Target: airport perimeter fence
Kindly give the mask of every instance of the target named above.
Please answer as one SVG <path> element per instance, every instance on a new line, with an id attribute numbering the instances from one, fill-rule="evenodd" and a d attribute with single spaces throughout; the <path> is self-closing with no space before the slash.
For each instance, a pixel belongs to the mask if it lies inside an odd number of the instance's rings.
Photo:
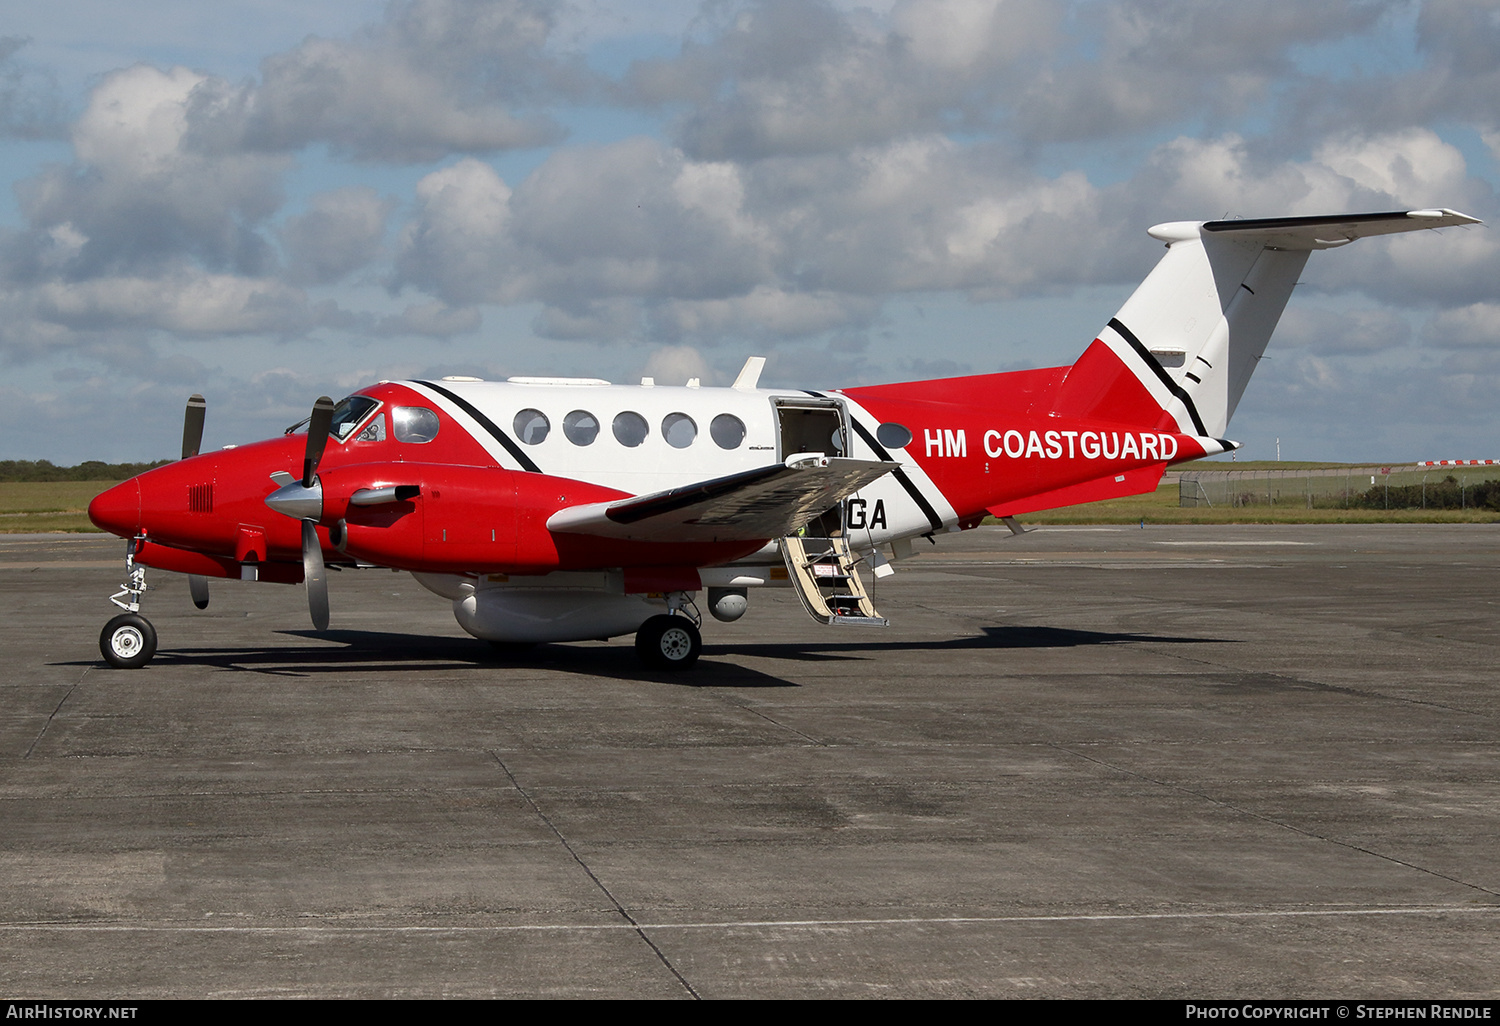
<path id="1" fill-rule="evenodd" d="M 1487 460 L 1481 465 L 1408 465 L 1206 471 L 1183 471 L 1179 478 L 1179 507 L 1216 507 L 1293 506 L 1307 508 L 1386 509 L 1500 509 L 1500 467 Z"/>

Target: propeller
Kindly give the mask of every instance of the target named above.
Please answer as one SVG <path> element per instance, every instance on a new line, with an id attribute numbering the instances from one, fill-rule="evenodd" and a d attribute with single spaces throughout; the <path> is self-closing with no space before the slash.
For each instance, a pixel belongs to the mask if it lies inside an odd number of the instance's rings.
<path id="1" fill-rule="evenodd" d="M 331 428 L 335 405 L 329 396 L 322 396 L 315 402 L 309 423 L 302 481 L 302 486 L 306 489 L 311 489 L 316 479 L 316 471 L 325 449 Z"/>
<path id="2" fill-rule="evenodd" d="M 199 455 L 206 414 L 206 401 L 202 395 L 194 394 L 188 400 L 185 413 L 181 458 L 186 459 Z"/>
<path id="3" fill-rule="evenodd" d="M 315 521 L 306 518 L 301 523 L 304 574 L 312 623 L 317 631 L 326 630 L 329 624 L 330 611 L 325 567 Z"/>
<path id="4" fill-rule="evenodd" d="M 329 606 L 325 565 L 316 527 L 323 514 L 323 489 L 316 473 L 328 442 L 335 406 L 330 397 L 322 396 L 315 401 L 308 424 L 301 480 L 282 470 L 270 475 L 279 487 L 264 499 L 267 506 L 278 513 L 300 520 L 304 573 L 312 622 L 317 630 L 325 630 L 329 622 Z"/>
<path id="5" fill-rule="evenodd" d="M 320 396 L 314 404 L 309 422 L 301 488 L 311 493 L 317 483 L 317 515 L 303 517 L 301 527 L 304 573 L 311 619 L 316 630 L 322 631 L 328 627 L 330 614 L 325 567 L 316 528 L 322 505 L 322 490 L 317 481 L 317 468 L 325 450 L 331 427 L 335 405 L 329 396 Z"/>
<path id="6" fill-rule="evenodd" d="M 322 396 L 315 402 L 309 419 L 301 480 L 283 470 L 270 475 L 277 488 L 263 501 L 274 511 L 301 521 L 301 538 L 305 580 L 312 623 L 317 630 L 325 630 L 329 623 L 329 605 L 326 568 L 316 527 L 324 516 L 324 490 L 317 471 L 327 445 L 336 406 L 328 396 Z M 393 485 L 357 490 L 349 501 L 352 506 L 370 506 L 411 500 L 421 493 L 417 485 Z M 341 546 L 341 528 L 336 526 L 331 537 Z"/>
<path id="7" fill-rule="evenodd" d="M 194 394 L 189 398 L 185 412 L 181 459 L 186 459 L 199 455 L 206 416 L 206 401 L 202 395 Z M 199 575 L 189 575 L 189 587 L 193 603 L 200 611 L 209 605 L 209 591 L 206 577 Z"/>

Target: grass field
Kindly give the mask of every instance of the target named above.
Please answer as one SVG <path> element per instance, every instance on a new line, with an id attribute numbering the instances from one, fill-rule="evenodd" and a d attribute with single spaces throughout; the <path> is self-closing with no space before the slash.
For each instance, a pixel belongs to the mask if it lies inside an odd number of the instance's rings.
<path id="1" fill-rule="evenodd" d="M 1098 524 L 1147 522 L 1157 524 L 1384 523 L 1490 523 L 1500 521 L 1500 514 L 1492 510 L 1370 509 L 1309 508 L 1295 501 L 1288 505 L 1243 507 L 1185 508 L 1179 506 L 1179 487 L 1175 481 L 1160 486 L 1155 493 L 1024 515 L 1018 519 L 1025 524 Z"/>
<path id="2" fill-rule="evenodd" d="M 1500 523 L 1500 513 L 1480 510 L 1419 510 L 1308 509 L 1298 504 L 1236 508 L 1179 508 L 1177 483 L 1164 485 L 1151 494 L 1025 515 L 1019 519 L 1025 524 L 1091 524 L 1136 523 L 1142 520 L 1153 524 L 1316 523 Z M 0 482 L 0 533 L 73 532 L 96 532 L 85 512 L 91 498 L 116 482 L 96 482 Z"/>
<path id="3" fill-rule="evenodd" d="M 89 521 L 86 512 L 88 504 L 95 495 L 117 482 L 111 481 L 87 482 L 0 482 L 0 533 L 67 532 L 97 532 Z"/>

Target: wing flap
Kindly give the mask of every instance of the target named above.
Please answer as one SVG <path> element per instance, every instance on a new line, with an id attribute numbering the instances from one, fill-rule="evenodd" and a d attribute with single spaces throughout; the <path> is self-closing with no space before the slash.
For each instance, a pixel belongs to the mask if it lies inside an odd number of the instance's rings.
<path id="1" fill-rule="evenodd" d="M 553 514 L 546 524 L 553 533 L 580 534 L 625 540 L 663 542 L 699 542 L 774 539 L 792 534 L 828 508 L 899 466 L 896 462 L 871 461 L 800 453 L 781 463 L 642 496 L 566 508 Z"/>

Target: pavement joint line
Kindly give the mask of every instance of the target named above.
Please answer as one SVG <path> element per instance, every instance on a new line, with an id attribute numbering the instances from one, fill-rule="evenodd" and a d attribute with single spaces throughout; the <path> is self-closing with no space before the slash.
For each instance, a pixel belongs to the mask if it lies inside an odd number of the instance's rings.
<path id="1" fill-rule="evenodd" d="M 598 932 L 654 930 L 706 930 L 760 928 L 793 928 L 816 929 L 868 926 L 908 926 L 1100 922 L 1179 921 L 1491 914 L 1500 913 L 1500 905 L 1472 905 L 1318 909 L 1059 914 L 1041 915 L 912 917 L 671 922 L 632 921 L 623 923 L 450 925 L 353 925 L 336 923 L 312 925 L 200 925 L 93 923 L 0 923 L 0 932 L 203 933 L 292 934 L 320 933 L 373 934 L 472 934 L 518 932 Z"/>
<path id="2" fill-rule="evenodd" d="M 81 685 L 88 674 L 94 667 L 90 665 L 85 667 L 79 678 L 68 690 L 59 701 L 53 711 L 49 714 L 40 731 L 27 750 L 22 759 L 29 759 L 36 747 L 45 735 L 55 717 L 72 694 Z"/>
<path id="3" fill-rule="evenodd" d="M 724 696 L 723 700 L 733 707 L 760 717 L 780 729 L 785 730 L 802 738 L 815 747 L 830 747 L 829 742 L 821 741 L 792 726 L 780 722 L 763 712 L 747 704 L 743 704 L 733 701 L 729 696 Z"/>
<path id="4" fill-rule="evenodd" d="M 1183 785 L 1160 780 L 1150 776 L 1070 749 L 1062 745 L 1054 745 L 1057 749 L 1105 768 L 1146 781 L 1158 786 L 1196 797 L 1237 813 L 1310 838 L 1358 852 L 1495 897 L 1500 897 L 1500 892 L 1476 883 L 1451 876 L 1351 842 L 1315 832 L 1263 814 Z"/>
<path id="5" fill-rule="evenodd" d="M 608 899 L 628 925 L 619 928 L 630 928 L 648 946 L 662 964 L 694 1000 L 701 1000 L 701 996 L 671 962 L 657 944 L 648 936 L 643 928 L 586 863 L 528 792 L 523 788 L 497 752 L 491 750 L 490 754 L 505 774 L 514 788 L 533 811 L 556 837 L 563 847 L 589 878 Z"/>

